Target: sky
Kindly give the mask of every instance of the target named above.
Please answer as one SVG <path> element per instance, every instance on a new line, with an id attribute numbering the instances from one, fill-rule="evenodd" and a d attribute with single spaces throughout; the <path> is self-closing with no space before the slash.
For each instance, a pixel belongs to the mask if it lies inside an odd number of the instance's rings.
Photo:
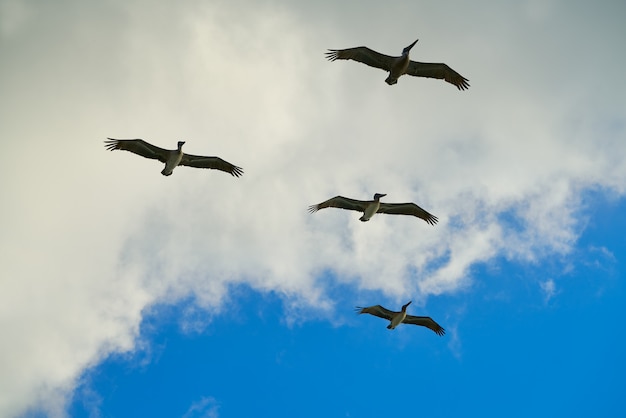
<path id="1" fill-rule="evenodd" d="M 248 416 L 299 417 L 421 416 L 430 417 L 623 416 L 626 405 L 625 269 L 626 249 L 626 85 L 623 81 L 626 4 L 617 0 L 594 3 L 580 1 L 426 2 L 231 0 L 148 1 L 0 0 L 0 266 L 0 417 L 125 417 L 148 416 L 207 418 Z M 324 51 L 364 45 L 392 56 L 416 40 L 412 60 L 446 63 L 469 80 L 470 90 L 460 91 L 443 81 L 404 76 L 393 87 L 385 84 L 386 73 L 351 61 L 327 62 Z M 105 138 L 140 138 L 170 150 L 182 139 L 186 153 L 218 156 L 245 169 L 241 179 L 217 171 L 178 167 L 170 177 L 161 176 L 162 164 L 125 152 L 104 150 Z M 440 219 L 434 228 L 418 218 L 380 215 L 363 224 L 356 212 L 328 209 L 309 215 L 307 207 L 337 195 L 366 200 L 379 191 L 387 202 L 415 202 Z M 447 330 L 443 338 L 422 327 L 403 325 L 390 332 L 384 319 L 354 313 L 354 307 L 380 304 L 395 311 L 410 299 L 409 314 L 430 316 Z"/>

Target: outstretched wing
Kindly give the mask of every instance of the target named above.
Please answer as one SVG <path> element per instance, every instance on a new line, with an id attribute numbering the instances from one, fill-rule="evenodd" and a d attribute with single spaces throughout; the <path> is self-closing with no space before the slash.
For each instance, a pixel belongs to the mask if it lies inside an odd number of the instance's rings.
<path id="1" fill-rule="evenodd" d="M 141 139 L 119 139 L 107 138 L 105 148 L 111 151 L 118 149 L 119 150 L 126 150 L 146 158 L 152 159 L 156 159 L 162 162 L 166 162 L 169 151 L 153 145 Z"/>
<path id="2" fill-rule="evenodd" d="M 352 210 L 364 212 L 366 207 L 370 202 L 347 198 L 342 196 L 336 196 L 326 201 L 316 205 L 311 205 L 308 209 L 311 214 L 321 209 L 331 207 L 339 208 L 348 210 Z"/>
<path id="3" fill-rule="evenodd" d="M 445 329 L 435 322 L 432 318 L 423 316 L 419 316 L 407 315 L 403 322 L 403 323 L 407 324 L 411 324 L 423 326 L 428 328 L 435 332 L 437 335 L 442 336 L 445 334 Z"/>
<path id="4" fill-rule="evenodd" d="M 394 315 L 398 313 L 398 312 L 391 311 L 379 305 L 368 307 L 356 307 L 357 314 L 370 314 L 384 319 L 391 320 Z"/>
<path id="5" fill-rule="evenodd" d="M 435 225 L 438 221 L 438 218 L 423 209 L 417 205 L 413 203 L 381 203 L 377 213 L 408 215 L 415 216 L 424 220 L 431 225 Z"/>
<path id="6" fill-rule="evenodd" d="M 394 57 L 389 56 L 382 54 L 363 46 L 358 47 L 340 50 L 335 50 L 329 49 L 325 56 L 331 61 L 334 61 L 338 59 L 345 60 L 352 60 L 363 63 L 369 66 L 385 70 L 386 71 L 390 71 L 394 61 Z"/>
<path id="7" fill-rule="evenodd" d="M 441 79 L 456 86 L 460 90 L 464 90 L 469 88 L 469 80 L 463 77 L 444 63 L 425 63 L 413 61 L 410 61 L 406 74 L 414 76 Z"/>
<path id="8" fill-rule="evenodd" d="M 208 156 L 198 156 L 184 153 L 182 159 L 179 165 L 190 166 L 190 167 L 214 169 L 226 172 L 236 177 L 243 175 L 243 169 L 228 162 L 218 157 Z"/>

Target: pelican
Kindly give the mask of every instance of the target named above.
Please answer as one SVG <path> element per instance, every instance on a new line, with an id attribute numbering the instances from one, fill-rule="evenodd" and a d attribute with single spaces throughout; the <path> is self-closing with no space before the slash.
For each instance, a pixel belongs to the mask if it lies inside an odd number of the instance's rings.
<path id="1" fill-rule="evenodd" d="M 420 207 L 413 203 L 381 203 L 379 199 L 387 194 L 375 193 L 372 201 L 364 201 L 352 199 L 341 196 L 337 196 L 318 204 L 309 206 L 309 212 L 313 213 L 323 208 L 332 207 L 363 212 L 363 216 L 359 220 L 363 222 L 369 221 L 374 214 L 379 213 L 407 215 L 415 216 L 424 220 L 431 225 L 435 225 L 438 221 L 437 217 L 429 213 Z"/>
<path id="2" fill-rule="evenodd" d="M 401 56 L 397 57 L 392 57 L 379 53 L 364 46 L 340 50 L 329 49 L 326 55 L 330 61 L 334 61 L 338 59 L 353 60 L 363 63 L 369 66 L 389 71 L 389 75 L 385 81 L 389 85 L 393 85 L 397 83 L 400 76 L 407 74 L 412 76 L 442 79 L 462 90 L 469 88 L 469 80 L 463 77 L 444 63 L 423 63 L 409 60 L 409 51 L 419 41 L 417 40 L 403 49 Z"/>
<path id="3" fill-rule="evenodd" d="M 418 325 L 426 327 L 434 331 L 437 335 L 442 336 L 445 334 L 445 330 L 430 317 L 407 315 L 406 309 L 413 302 L 411 301 L 402 306 L 401 312 L 391 311 L 379 305 L 368 307 L 356 307 L 357 314 L 369 314 L 391 321 L 387 328 L 393 330 L 401 323 Z"/>
<path id="4" fill-rule="evenodd" d="M 175 168 L 180 165 L 201 168 L 217 169 L 229 173 L 234 176 L 239 178 L 243 173 L 243 169 L 225 161 L 218 157 L 208 156 L 199 156 L 182 153 L 182 146 L 186 143 L 183 141 L 178 141 L 177 150 L 167 150 L 153 145 L 141 139 L 119 139 L 107 138 L 105 149 L 112 151 L 117 149 L 129 151 L 135 154 L 151 159 L 156 159 L 166 164 L 165 167 L 161 172 L 164 176 L 170 176 Z"/>

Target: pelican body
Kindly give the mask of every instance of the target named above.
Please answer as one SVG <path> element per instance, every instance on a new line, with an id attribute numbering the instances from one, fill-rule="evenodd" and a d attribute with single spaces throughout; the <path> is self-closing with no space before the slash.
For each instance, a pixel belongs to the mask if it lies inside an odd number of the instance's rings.
<path id="1" fill-rule="evenodd" d="M 226 172 L 236 177 L 243 175 L 243 169 L 225 161 L 218 157 L 199 156 L 183 153 L 182 146 L 186 143 L 183 141 L 178 141 L 176 150 L 167 150 L 153 145 L 141 139 L 118 139 L 108 138 L 105 142 L 105 148 L 110 151 L 117 150 L 125 150 L 150 159 L 155 159 L 165 163 L 165 168 L 160 172 L 165 176 L 170 176 L 175 168 L 180 165 L 201 168 L 215 169 Z"/>
<path id="2" fill-rule="evenodd" d="M 398 78 L 406 73 L 409 66 L 410 61 L 409 57 L 409 53 L 411 49 L 418 41 L 417 39 L 415 42 L 404 48 L 400 57 L 398 57 L 392 62 L 390 72 L 389 70 L 389 75 L 385 81 L 388 85 L 392 85 L 397 84 Z"/>
<path id="3" fill-rule="evenodd" d="M 182 147 L 185 143 L 184 141 L 178 141 L 177 145 L 177 149 L 173 151 L 169 151 L 169 155 L 165 162 L 165 166 L 161 173 L 162 175 L 167 176 L 172 175 L 174 168 L 180 164 L 183 156 Z"/>
<path id="4" fill-rule="evenodd" d="M 409 57 L 409 52 L 418 41 L 418 40 L 404 48 L 400 57 L 393 57 L 379 53 L 364 46 L 340 50 L 329 49 L 326 55 L 328 60 L 333 61 L 340 59 L 343 60 L 352 60 L 363 63 L 369 66 L 381 69 L 390 72 L 385 82 L 389 85 L 397 84 L 398 80 L 402 75 L 407 74 L 412 76 L 442 79 L 462 90 L 469 88 L 469 80 L 463 77 L 444 63 L 426 63 L 411 61 Z"/>
<path id="5" fill-rule="evenodd" d="M 379 305 L 368 307 L 356 307 L 357 314 L 369 314 L 391 321 L 387 328 L 393 330 L 401 323 L 418 325 L 426 327 L 430 329 L 438 335 L 442 337 L 445 333 L 445 330 L 430 317 L 407 315 L 406 309 L 413 302 L 411 301 L 403 305 L 400 312 L 391 311 Z"/>
<path id="6" fill-rule="evenodd" d="M 364 201 L 348 198 L 341 196 L 337 196 L 319 204 L 309 206 L 308 210 L 311 214 L 323 208 L 334 207 L 349 210 L 353 210 L 363 212 L 363 214 L 359 220 L 363 222 L 369 221 L 376 213 L 396 214 L 405 215 L 411 215 L 422 219 L 431 225 L 435 225 L 438 221 L 437 217 L 429 213 L 420 207 L 413 203 L 386 203 L 380 202 L 380 198 L 386 196 L 386 194 L 376 193 L 371 201 Z"/>
<path id="7" fill-rule="evenodd" d="M 380 198 L 386 196 L 386 194 L 375 193 L 373 199 L 366 207 L 363 214 L 359 220 L 363 222 L 369 221 L 374 214 L 376 214 L 380 208 Z"/>

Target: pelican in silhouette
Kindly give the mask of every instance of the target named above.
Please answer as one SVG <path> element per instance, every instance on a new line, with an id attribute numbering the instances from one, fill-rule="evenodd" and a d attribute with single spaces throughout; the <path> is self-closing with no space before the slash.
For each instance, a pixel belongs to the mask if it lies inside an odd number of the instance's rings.
<path id="1" fill-rule="evenodd" d="M 462 90 L 469 88 L 469 80 L 463 77 L 444 63 L 427 63 L 412 61 L 409 58 L 410 49 L 419 41 L 417 40 L 403 49 L 402 54 L 398 57 L 393 57 L 379 53 L 364 46 L 340 50 L 329 49 L 326 55 L 330 61 L 341 60 L 352 60 L 390 72 L 385 82 L 389 85 L 393 85 L 397 83 L 400 76 L 407 74 L 412 76 L 442 79 Z"/>
<path id="2" fill-rule="evenodd" d="M 356 307 L 357 314 L 369 314 L 391 321 L 387 328 L 393 330 L 401 323 L 418 325 L 426 327 L 434 331 L 437 335 L 442 336 L 445 334 L 445 330 L 430 317 L 407 315 L 406 309 L 413 302 L 411 301 L 402 306 L 401 312 L 395 312 L 387 309 L 379 305 L 368 307 Z"/>
<path id="3" fill-rule="evenodd" d="M 431 225 L 435 225 L 438 221 L 437 217 L 429 213 L 420 207 L 413 203 L 386 203 L 380 202 L 380 198 L 387 194 L 375 193 L 372 200 L 368 201 L 364 201 L 337 196 L 318 204 L 309 206 L 308 211 L 312 213 L 328 207 L 332 207 L 363 212 L 363 216 L 359 220 L 363 222 L 369 221 L 376 213 L 394 214 L 401 215 L 411 215 L 422 219 Z"/>
<path id="4" fill-rule="evenodd" d="M 125 150 L 149 159 L 155 159 L 165 163 L 165 168 L 160 172 L 165 176 L 170 176 L 175 168 L 180 165 L 201 168 L 215 169 L 226 172 L 236 177 L 243 175 L 243 169 L 225 161 L 219 157 L 209 156 L 200 156 L 183 153 L 182 146 L 186 143 L 183 141 L 178 141 L 177 150 L 167 150 L 153 145 L 141 139 L 118 139 L 108 138 L 105 142 L 105 148 L 110 151 L 117 150 Z"/>

